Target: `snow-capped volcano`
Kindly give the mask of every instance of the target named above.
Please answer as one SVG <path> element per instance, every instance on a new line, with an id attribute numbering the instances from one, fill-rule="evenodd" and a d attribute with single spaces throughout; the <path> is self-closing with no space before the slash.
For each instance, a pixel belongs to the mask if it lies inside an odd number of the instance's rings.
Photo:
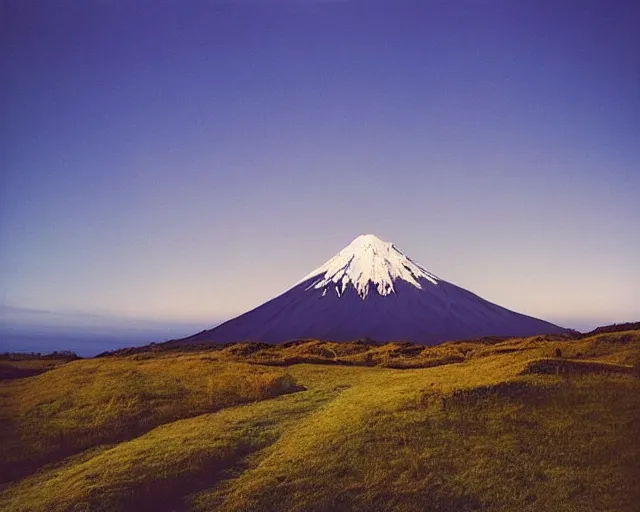
<path id="1" fill-rule="evenodd" d="M 420 281 L 425 279 L 433 284 L 437 284 L 438 278 L 413 262 L 395 247 L 392 243 L 383 241 L 374 235 L 369 234 L 359 236 L 346 247 L 323 265 L 305 276 L 298 284 L 314 279 L 310 287 L 317 289 L 329 290 L 333 288 L 339 297 L 349 285 L 353 286 L 363 300 L 368 296 L 370 286 L 374 286 L 377 293 L 384 296 L 395 292 L 394 282 L 400 279 L 409 283 L 418 288 L 422 288 Z"/>
<path id="2" fill-rule="evenodd" d="M 523 336 L 541 334 L 562 333 L 564 329 L 544 321 L 514 312 L 487 301 L 470 292 L 439 278 L 411 260 L 392 244 L 370 234 L 359 236 L 327 262 L 304 277 L 289 290 L 258 307 L 215 328 L 186 338 L 184 342 L 201 341 L 222 342 L 245 341 L 281 342 L 294 339 L 307 338 L 340 341 L 368 338 L 381 341 L 401 340 L 422 343 L 435 343 L 447 340 L 475 338 L 485 336 Z"/>

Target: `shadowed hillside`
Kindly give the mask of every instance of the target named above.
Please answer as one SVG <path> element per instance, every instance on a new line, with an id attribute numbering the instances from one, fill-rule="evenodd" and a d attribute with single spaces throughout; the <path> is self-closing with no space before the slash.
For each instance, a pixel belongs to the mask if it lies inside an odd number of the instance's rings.
<path id="1" fill-rule="evenodd" d="M 43 355 L 36 353 L 6 353 L 0 354 L 0 380 L 7 380 L 27 377 L 40 374 L 79 358 L 74 352 L 54 352 L 52 353 Z"/>

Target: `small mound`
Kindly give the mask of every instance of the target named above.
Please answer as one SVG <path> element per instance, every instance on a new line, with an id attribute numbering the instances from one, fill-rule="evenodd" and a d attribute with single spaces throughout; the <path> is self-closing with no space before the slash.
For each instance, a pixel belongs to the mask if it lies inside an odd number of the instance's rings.
<path id="1" fill-rule="evenodd" d="M 522 375 L 531 374 L 572 374 L 576 375 L 593 374 L 633 374 L 633 367 L 624 365 L 591 361 L 586 361 L 570 360 L 553 358 L 537 359 L 529 363 L 521 373 Z"/>
<path id="2" fill-rule="evenodd" d="M 465 359 L 463 355 L 455 354 L 451 355 L 444 355 L 439 357 L 408 359 L 406 358 L 380 362 L 382 363 L 378 364 L 383 367 L 397 369 L 415 369 L 428 368 L 463 362 Z"/>
<path id="3" fill-rule="evenodd" d="M 501 382 L 497 384 L 477 387 L 469 389 L 459 389 L 453 392 L 450 396 L 443 399 L 443 408 L 456 407 L 469 407 L 477 405 L 486 400 L 494 398 L 503 399 L 531 404 L 538 403 L 544 401 L 554 386 L 546 386 L 523 380 L 513 380 Z"/>
<path id="4" fill-rule="evenodd" d="M 223 351 L 236 356 L 248 356 L 253 354 L 261 350 L 267 350 L 274 347 L 273 346 L 265 343 L 257 342 L 240 342 L 225 346 Z"/>

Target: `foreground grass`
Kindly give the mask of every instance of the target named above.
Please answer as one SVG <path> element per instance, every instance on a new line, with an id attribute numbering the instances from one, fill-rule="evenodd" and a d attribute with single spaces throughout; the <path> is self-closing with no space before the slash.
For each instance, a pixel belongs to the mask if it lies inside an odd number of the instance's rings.
<path id="1" fill-rule="evenodd" d="M 40 466 L 99 444 L 121 441 L 134 437 L 158 425 L 181 418 L 209 412 L 240 403 L 268 398 L 291 390 L 293 383 L 284 370 L 272 368 L 257 368 L 245 364 L 212 362 L 203 356 L 174 356 L 146 360 L 120 359 L 75 361 L 36 377 L 0 382 L 0 483 L 12 480 L 25 474 Z"/>
<path id="2" fill-rule="evenodd" d="M 215 481 L 223 470 L 230 469 L 244 457 L 272 443 L 282 431 L 322 404 L 330 396 L 312 392 L 302 399 L 292 395 L 246 407 L 226 409 L 216 414 L 206 414 L 161 426 L 138 438 L 99 450 L 89 456 L 52 469 L 25 480 L 5 494 L 6 501 L 0 503 L 10 510 L 105 510 L 170 510 L 186 494 L 206 487 Z"/>
<path id="3" fill-rule="evenodd" d="M 256 467 L 233 480 L 195 498 L 199 510 L 443 510 L 452 511 L 483 510 L 505 511 L 510 510 L 634 510 L 640 496 L 638 476 L 640 401 L 638 380 L 631 377 L 585 376 L 569 380 L 557 377 L 519 376 L 522 362 L 511 356 L 489 358 L 469 364 L 407 372 L 380 374 L 346 390 L 327 407 L 281 437 Z M 293 374 L 304 383 L 305 368 L 296 368 Z"/>
<path id="4" fill-rule="evenodd" d="M 197 497 L 195 502 L 200 510 L 445 510 L 449 511 L 492 510 L 498 511 L 519 510 L 635 510 L 639 497 L 637 466 L 637 418 L 640 405 L 636 396 L 622 407 L 614 405 L 638 388 L 627 381 L 604 381 L 599 377 L 596 382 L 582 381 L 571 387 L 562 383 L 541 393 L 547 399 L 540 402 L 526 395 L 514 398 L 498 390 L 472 403 L 450 403 L 446 410 L 398 401 L 380 410 L 362 406 L 350 409 L 345 402 L 353 403 L 365 396 L 343 396 L 334 403 L 333 414 L 321 414 L 300 429 L 286 433 L 258 465 L 235 480 Z M 541 391 L 536 380 L 525 379 L 534 398 Z M 593 397 L 593 385 L 603 389 Z"/>
<path id="5" fill-rule="evenodd" d="M 242 364 L 231 360 L 238 355 L 194 355 L 141 359 L 121 358 L 76 362 L 22 383 L 36 395 L 30 383 L 49 375 L 58 379 L 93 371 L 106 386 L 97 396 L 119 396 L 137 387 L 113 381 L 124 370 L 143 374 L 132 382 L 157 391 L 152 406 L 138 401 L 130 409 L 146 408 L 159 424 L 115 444 L 94 441 L 91 448 L 51 465 L 7 486 L 0 496 L 0 509 L 13 511 L 78 510 L 130 510 L 277 511 L 390 510 L 481 511 L 633 511 L 640 500 L 640 391 L 640 379 L 632 374 L 633 362 L 640 359 L 639 333 L 601 334 L 559 345 L 564 356 L 556 358 L 559 341 L 539 339 L 513 340 L 468 348 L 461 362 L 421 369 L 399 369 L 363 366 L 298 364 L 284 368 Z M 214 401 L 216 412 L 197 415 L 208 389 L 226 390 L 209 396 L 236 398 Z M 237 390 L 239 379 L 255 376 L 278 385 Z M 283 390 L 294 390 L 293 381 L 307 390 L 229 408 L 224 405 L 274 396 Z M 66 405 L 58 414 L 78 414 L 82 407 Z M 170 384 L 178 379 L 187 390 L 178 394 Z M 194 417 L 178 420 L 162 410 Z M 68 388 L 75 405 L 92 401 L 83 401 Z M 248 389 L 267 389 L 254 395 Z M 32 414 L 27 404 L 22 415 Z M 71 372 L 73 365 L 87 366 Z M 554 371 L 558 366 L 572 371 Z"/>

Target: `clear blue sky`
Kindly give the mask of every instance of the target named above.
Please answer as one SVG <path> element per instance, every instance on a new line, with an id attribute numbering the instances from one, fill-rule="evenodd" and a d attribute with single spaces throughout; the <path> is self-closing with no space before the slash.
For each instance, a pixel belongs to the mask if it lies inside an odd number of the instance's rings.
<path id="1" fill-rule="evenodd" d="M 370 232 L 390 241 L 433 273 L 506 307 L 582 330 L 603 323 L 640 319 L 640 3 L 631 1 L 253 1 L 4 1 L 0 8 L 1 68 L 0 299 L 2 321 L 40 322 L 54 314 L 60 324 L 80 318 L 90 328 L 94 318 L 119 318 L 209 326 L 274 297 L 359 235 Z"/>

